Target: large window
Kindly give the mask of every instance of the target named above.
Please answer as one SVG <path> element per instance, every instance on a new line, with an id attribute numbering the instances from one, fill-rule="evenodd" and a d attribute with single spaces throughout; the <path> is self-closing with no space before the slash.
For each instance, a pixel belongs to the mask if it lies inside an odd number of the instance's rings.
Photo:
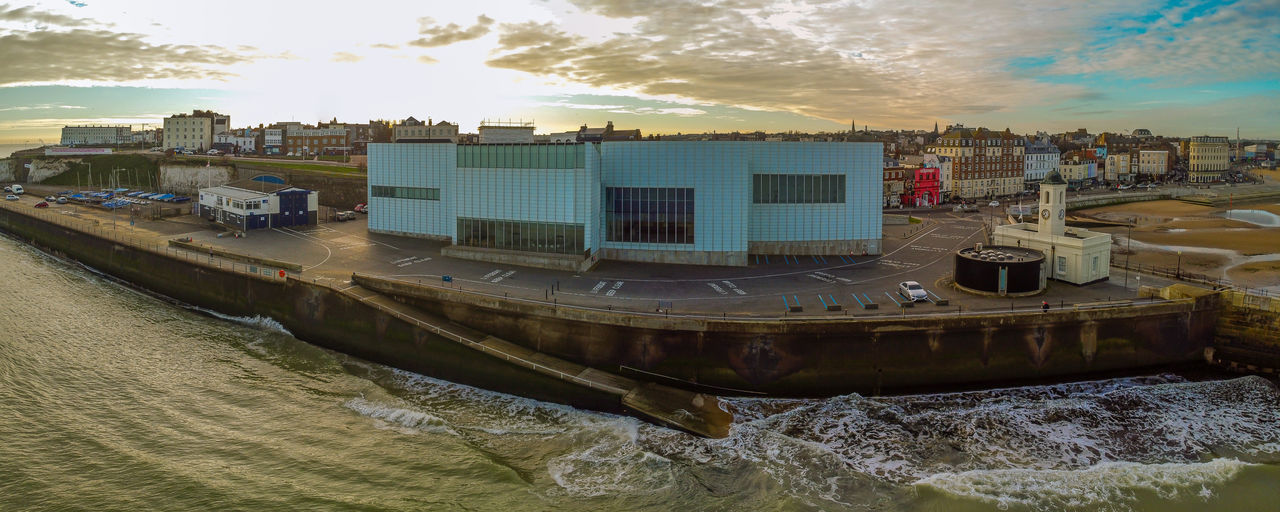
<path id="1" fill-rule="evenodd" d="M 695 201 L 693 188 L 664 188 L 608 187 L 605 191 L 605 208 L 606 236 L 607 241 L 645 243 L 694 244 Z"/>
<path id="2" fill-rule="evenodd" d="M 385 186 L 379 186 L 375 185 L 371 187 L 371 193 L 373 197 L 427 200 L 440 200 L 440 189 L 436 188 L 403 187 Z"/>
<path id="3" fill-rule="evenodd" d="M 791 174 L 753 174 L 753 204 L 799 204 L 844 203 L 846 176 L 841 174 L 821 175 Z"/>
<path id="4" fill-rule="evenodd" d="M 457 245 L 476 247 L 544 253 L 569 254 L 586 254 L 584 224 L 567 224 L 487 219 L 461 218 L 457 218 Z"/>

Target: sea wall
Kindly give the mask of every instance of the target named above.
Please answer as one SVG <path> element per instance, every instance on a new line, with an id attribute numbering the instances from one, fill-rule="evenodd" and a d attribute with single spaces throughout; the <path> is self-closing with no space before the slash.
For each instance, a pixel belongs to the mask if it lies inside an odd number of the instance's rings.
<path id="1" fill-rule="evenodd" d="M 706 391 L 759 393 L 775 396 L 827 396 L 852 392 L 869 393 L 1007 384 L 1040 379 L 1053 380 L 1154 367 L 1200 363 L 1213 334 L 1219 305 L 1214 296 L 1091 309 L 1025 313 L 829 319 L 742 320 L 661 316 L 553 306 L 355 274 L 354 282 L 463 325 L 475 327 L 529 348 L 581 364 Z"/>
<path id="2" fill-rule="evenodd" d="M 275 319 L 298 338 L 343 353 L 446 380 L 527 397 L 605 411 L 620 411 L 622 407 L 616 395 L 589 389 L 506 362 L 440 336 L 379 309 L 354 296 L 292 276 L 285 278 L 262 276 L 209 265 L 205 259 L 174 250 L 144 248 L 87 226 L 74 229 L 61 223 L 74 221 L 64 218 L 55 223 L 38 213 L 0 206 L 0 229 L 50 252 L 76 260 L 99 271 L 179 301 L 236 316 L 263 316 Z"/>
<path id="3" fill-rule="evenodd" d="M 1246 372 L 1280 375 L 1280 297 L 1271 297 L 1231 290 L 1220 291 L 1224 302 L 1212 351 L 1206 358 L 1211 362 Z"/>
<path id="4" fill-rule="evenodd" d="M 221 165 L 200 166 L 185 164 L 161 164 L 159 168 L 159 183 L 162 190 L 190 195 L 197 193 L 200 188 L 222 185 L 234 180 L 236 173 L 232 167 Z"/>

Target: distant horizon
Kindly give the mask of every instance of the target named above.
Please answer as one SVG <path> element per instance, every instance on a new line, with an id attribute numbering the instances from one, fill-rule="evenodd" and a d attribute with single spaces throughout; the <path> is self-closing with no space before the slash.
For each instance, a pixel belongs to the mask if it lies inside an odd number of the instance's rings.
<path id="1" fill-rule="evenodd" d="M 647 134 L 766 131 L 840 132 L 850 125 L 907 129 L 960 123 L 1022 133 L 1059 133 L 1085 126 L 1098 132 L 1126 133 L 1139 127 L 1169 136 L 1236 133 L 1262 140 L 1280 140 L 1280 33 L 1280 11 L 1273 3 L 1242 0 L 1103 0 L 1080 6 L 1049 1 L 995 0 L 962 7 L 946 2 L 903 4 L 895 1 L 669 0 L 656 9 L 643 2 L 527 1 L 521 0 L 425 5 L 405 0 L 369 1 L 356 8 L 329 2 L 227 0 L 195 17 L 163 0 L 46 2 L 0 0 L 0 55 L 7 69 L 0 79 L 0 141 L 54 139 L 63 124 L 157 124 L 167 115 L 204 108 L 230 114 L 233 127 L 337 118 L 357 121 L 411 117 L 453 121 L 469 132 L 485 118 L 535 119 L 546 133 L 612 122 Z M 922 13 L 939 14 L 943 22 L 913 25 Z"/>

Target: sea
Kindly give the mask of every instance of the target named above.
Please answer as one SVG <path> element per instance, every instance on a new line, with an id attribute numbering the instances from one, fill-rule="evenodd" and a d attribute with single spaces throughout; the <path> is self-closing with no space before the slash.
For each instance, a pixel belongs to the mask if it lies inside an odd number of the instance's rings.
<path id="1" fill-rule="evenodd" d="M 583 410 L 472 388 L 360 360 L 300 341 L 270 317 L 230 317 L 156 297 L 6 237 L 0 237 L 0 511 L 231 510 L 385 511 L 417 510 L 595 510 L 1152 511 L 1280 510 L 1280 393 L 1272 382 L 1255 376 L 1205 380 L 1170 374 L 982 391 L 883 397 L 849 395 L 814 400 L 730 399 L 737 421 L 727 439 L 702 439 L 626 417 Z"/>
<path id="2" fill-rule="evenodd" d="M 0 159 L 7 158 L 12 155 L 12 153 L 26 149 L 41 147 L 43 144 L 35 143 L 23 143 L 19 144 L 0 144 Z"/>

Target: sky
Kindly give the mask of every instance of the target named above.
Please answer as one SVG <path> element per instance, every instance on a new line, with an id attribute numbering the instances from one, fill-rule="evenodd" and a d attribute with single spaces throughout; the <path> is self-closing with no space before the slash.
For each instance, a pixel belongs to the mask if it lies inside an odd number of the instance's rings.
<path id="1" fill-rule="evenodd" d="M 635 1 L 553 0 L 461 2 L 428 1 L 230 0 L 197 3 L 168 0 L 59 0 L 0 2 L 0 143 L 57 140 L 63 125 L 104 124 L 159 125 L 165 115 L 207 108 L 229 115 L 236 128 L 274 122 L 427 118 L 458 123 L 463 132 L 473 132 L 483 120 L 532 120 L 541 134 L 606 123 L 650 133 L 756 131 L 843 131 L 853 122 L 874 129 L 926 129 L 958 123 L 1026 133 L 1076 130 L 1126 132 L 1142 127 L 1170 137 L 1209 134 L 1280 140 L 1280 0 L 1202 1 L 1124 0 L 1058 1 L 1012 0 L 952 0 L 933 2 L 890 0 L 651 0 Z"/>

